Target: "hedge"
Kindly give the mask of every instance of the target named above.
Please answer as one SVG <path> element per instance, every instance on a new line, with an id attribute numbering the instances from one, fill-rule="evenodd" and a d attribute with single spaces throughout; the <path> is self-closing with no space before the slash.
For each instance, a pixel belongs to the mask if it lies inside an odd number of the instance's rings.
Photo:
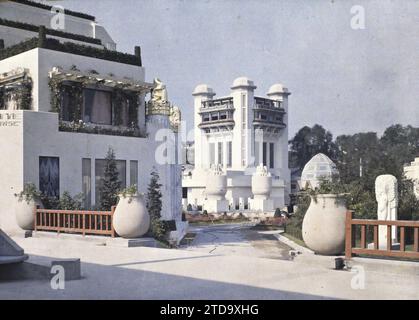
<path id="1" fill-rule="evenodd" d="M 40 3 L 27 0 L 9 0 L 12 2 L 18 3 L 43 9 L 45 9 L 51 12 L 52 6 Z M 65 15 L 66 14 L 85 19 L 93 21 L 95 21 L 95 17 L 91 15 L 66 9 L 64 11 Z"/>
<path id="2" fill-rule="evenodd" d="M 0 60 L 10 57 L 35 48 L 40 47 L 47 49 L 63 52 L 84 56 L 127 64 L 141 66 L 141 58 L 135 55 L 104 49 L 95 48 L 90 46 L 67 42 L 61 43 L 58 39 L 47 38 L 42 41 L 38 41 L 40 38 L 35 37 L 4 49 L 0 51 Z"/>
<path id="3" fill-rule="evenodd" d="M 94 38 L 76 34 L 46 28 L 46 33 L 50 35 L 76 40 L 89 43 L 100 45 L 102 44 L 101 40 Z M 16 28 L 30 31 L 34 32 L 38 32 L 39 26 L 26 23 L 8 20 L 4 19 L 0 19 L 0 25 Z"/>

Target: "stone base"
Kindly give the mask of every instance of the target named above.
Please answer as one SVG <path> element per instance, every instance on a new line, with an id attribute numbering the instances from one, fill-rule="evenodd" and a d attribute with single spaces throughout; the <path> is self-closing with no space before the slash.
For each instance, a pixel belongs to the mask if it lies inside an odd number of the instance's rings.
<path id="1" fill-rule="evenodd" d="M 169 237 L 170 241 L 172 241 L 176 243 L 177 246 L 185 236 L 187 232 L 189 224 L 187 221 L 176 221 L 176 231 L 171 231 Z"/>
<path id="2" fill-rule="evenodd" d="M 400 250 L 400 243 L 392 243 L 391 250 Z M 387 244 L 380 244 L 379 242 L 379 250 L 387 250 Z M 374 243 L 369 243 L 367 246 L 368 249 L 374 249 Z"/>
<path id="3" fill-rule="evenodd" d="M 274 204 L 273 200 L 269 199 L 249 199 L 249 209 L 253 211 L 270 211 L 274 210 Z"/>
<path id="4" fill-rule="evenodd" d="M 152 248 L 159 247 L 159 246 L 157 242 L 154 238 L 149 237 L 137 238 L 128 239 L 117 237 L 119 238 L 111 238 L 107 239 L 106 244 L 106 246 L 125 247 L 125 248 L 136 247 L 154 247 Z"/>
<path id="5" fill-rule="evenodd" d="M 229 209 L 228 200 L 219 200 L 207 199 L 204 204 L 203 206 L 203 210 L 205 210 L 209 213 L 221 213 L 229 211 Z"/>
<path id="6" fill-rule="evenodd" d="M 80 259 L 61 259 L 59 260 L 55 260 L 51 261 L 51 271 L 54 266 L 62 266 L 65 272 L 65 279 L 66 281 L 77 280 L 81 279 L 81 266 Z M 53 273 L 52 276 L 54 276 Z"/>

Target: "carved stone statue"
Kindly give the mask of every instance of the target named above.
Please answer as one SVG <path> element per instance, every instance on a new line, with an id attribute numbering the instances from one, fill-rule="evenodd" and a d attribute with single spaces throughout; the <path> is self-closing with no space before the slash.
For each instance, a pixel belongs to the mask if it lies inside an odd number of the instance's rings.
<path id="1" fill-rule="evenodd" d="M 168 100 L 167 94 L 166 85 L 157 78 L 154 78 L 154 89 L 152 90 L 151 97 L 147 104 L 147 115 L 161 115 L 170 116 L 171 112 L 171 108 L 170 103 Z"/>
<path id="2" fill-rule="evenodd" d="M 179 129 L 181 118 L 181 112 L 179 108 L 180 107 L 174 106 L 171 108 L 170 117 L 170 123 L 173 129 L 176 131 Z"/>
<path id="3" fill-rule="evenodd" d="M 156 78 L 154 80 L 154 84 L 155 86 L 152 92 L 152 95 L 151 100 L 154 102 L 163 102 L 163 103 L 168 101 L 166 86 L 160 79 Z"/>
<path id="4" fill-rule="evenodd" d="M 268 171 L 267 167 L 262 165 L 263 164 L 261 164 L 256 167 L 255 175 L 260 176 L 271 176 L 271 175 Z"/>
<path id="5" fill-rule="evenodd" d="M 390 175 L 381 175 L 376 178 L 375 183 L 375 190 L 376 198 L 378 206 L 377 211 L 377 216 L 378 220 L 389 220 L 393 221 L 397 220 L 398 195 L 398 191 L 397 180 L 394 176 Z M 387 231 L 386 226 L 379 226 L 379 242 L 380 248 L 385 247 L 387 242 Z M 396 226 L 392 226 L 392 240 L 393 242 L 397 241 L 397 230 Z"/>

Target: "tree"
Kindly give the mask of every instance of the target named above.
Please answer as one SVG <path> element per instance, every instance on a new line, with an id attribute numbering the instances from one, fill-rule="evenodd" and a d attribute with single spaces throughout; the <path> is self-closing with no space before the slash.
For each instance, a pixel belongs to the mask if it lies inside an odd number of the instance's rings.
<path id="1" fill-rule="evenodd" d="M 100 194 L 100 210 L 110 210 L 112 206 L 116 205 L 118 200 L 118 193 L 121 188 L 121 181 L 119 180 L 119 176 L 116 164 L 115 155 L 113 148 L 109 148 L 105 160 L 105 165 L 104 174 L 100 181 L 100 186 L 99 190 Z"/>
<path id="2" fill-rule="evenodd" d="M 166 237 L 166 227 L 165 222 L 161 220 L 162 200 L 162 194 L 160 190 L 161 185 L 159 182 L 159 176 L 156 171 L 151 172 L 151 177 L 150 182 L 148 186 L 147 201 L 146 206 L 149 213 L 151 222 L 150 225 L 150 230 L 154 238 L 163 242 L 167 242 Z"/>
<path id="3" fill-rule="evenodd" d="M 303 169 L 304 165 L 315 155 L 319 153 L 323 153 L 328 156 L 333 160 L 336 158 L 336 146 L 333 140 L 333 136 L 331 132 L 327 131 L 320 125 L 315 124 L 312 128 L 306 126 L 300 129 L 296 134 L 293 139 L 289 141 L 290 147 L 290 168 L 296 168 Z"/>

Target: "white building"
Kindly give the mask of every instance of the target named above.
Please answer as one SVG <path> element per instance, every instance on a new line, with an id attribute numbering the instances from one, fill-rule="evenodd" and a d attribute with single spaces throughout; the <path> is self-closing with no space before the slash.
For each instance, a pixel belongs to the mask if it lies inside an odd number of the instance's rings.
<path id="1" fill-rule="evenodd" d="M 198 85 L 193 92 L 194 100 L 194 170 L 184 170 L 182 185 L 184 189 L 184 208 L 188 205 L 195 207 L 203 206 L 204 210 L 210 211 L 241 210 L 249 208 L 249 204 L 254 197 L 252 190 L 252 177 L 255 173 L 257 166 L 262 165 L 266 167 L 267 173 L 260 170 L 263 175 L 269 175 L 272 185 L 268 197 L 272 202 L 273 208 L 283 208 L 289 201 L 288 197 L 290 186 L 290 173 L 288 167 L 288 97 L 291 93 L 280 84 L 273 85 L 268 89 L 267 98 L 255 95 L 256 86 L 252 81 L 245 77 L 236 78 L 231 87 L 231 94 L 221 98 L 215 98 L 215 93 L 212 88 L 204 84 Z M 208 205 L 208 200 L 217 198 L 224 203 L 216 208 L 212 205 Z M 215 180 L 219 183 L 221 189 L 226 190 L 214 196 L 213 191 Z M 210 167 L 219 167 L 212 174 Z M 225 179 L 225 183 L 220 180 Z"/>
<path id="2" fill-rule="evenodd" d="M 99 203 L 99 185 L 103 172 L 104 158 L 109 148 L 113 148 L 117 159 L 119 174 L 122 186 L 137 185 L 139 192 L 146 192 L 151 172 L 155 169 L 159 172 L 162 185 L 163 201 L 162 217 L 166 220 L 176 220 L 181 230 L 184 226 L 181 222 L 181 167 L 176 164 L 157 163 L 155 154 L 162 142 L 157 140 L 155 135 L 162 128 L 177 136 L 177 124 L 170 121 L 171 106 L 165 102 L 167 108 L 150 108 L 146 111 L 146 95 L 155 88 L 154 84 L 145 82 L 145 69 L 142 65 L 139 46 L 135 50 L 135 55 L 117 52 L 115 43 L 103 27 L 98 25 L 93 17 L 71 12 L 65 14 L 65 31 L 49 29 L 53 15 L 47 8 L 29 3 L 0 2 L 0 41 L 6 48 L 0 51 L 0 148 L 3 154 L 0 161 L 0 228 L 9 231 L 16 230 L 13 204 L 17 202 L 14 194 L 21 191 L 25 183 L 32 182 L 43 192 L 52 196 L 58 196 L 67 190 L 71 195 L 82 193 L 85 197 L 85 208 L 92 208 Z M 33 31 L 40 25 L 47 25 L 46 29 L 40 28 L 39 34 Z"/>
<path id="3" fill-rule="evenodd" d="M 304 167 L 301 175 L 301 179 L 299 185 L 299 189 L 303 189 L 310 188 L 314 189 L 319 187 L 322 180 L 332 180 L 333 176 L 338 175 L 339 173 L 335 164 L 329 157 L 322 153 L 318 153 L 309 160 Z"/>
<path id="4" fill-rule="evenodd" d="M 412 180 L 414 185 L 414 192 L 417 198 L 419 199 L 419 157 L 416 157 L 410 164 L 404 167 L 404 171 L 406 178 Z"/>

